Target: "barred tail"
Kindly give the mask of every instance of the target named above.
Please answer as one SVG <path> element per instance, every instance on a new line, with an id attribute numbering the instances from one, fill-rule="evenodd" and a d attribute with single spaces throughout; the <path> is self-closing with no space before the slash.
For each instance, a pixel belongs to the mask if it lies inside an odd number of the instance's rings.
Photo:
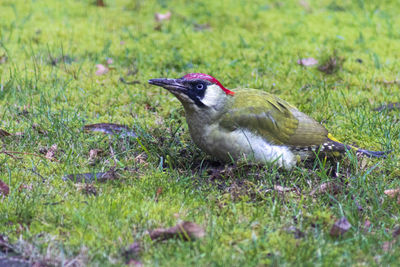
<path id="1" fill-rule="evenodd" d="M 391 150 L 387 151 L 372 151 L 361 149 L 359 149 L 355 151 L 357 152 L 355 153 L 359 154 L 364 155 L 368 157 L 380 158 L 384 158 L 387 157 L 388 154 L 392 152 Z"/>
<path id="2" fill-rule="evenodd" d="M 347 150 L 352 150 L 356 152 L 356 154 L 363 155 L 372 158 L 385 158 L 388 154 L 392 152 L 391 150 L 387 151 L 372 151 L 358 148 L 354 146 L 344 144 L 339 141 L 330 134 L 328 134 L 328 144 L 329 142 L 331 148 L 333 148 L 332 150 L 344 152 Z"/>

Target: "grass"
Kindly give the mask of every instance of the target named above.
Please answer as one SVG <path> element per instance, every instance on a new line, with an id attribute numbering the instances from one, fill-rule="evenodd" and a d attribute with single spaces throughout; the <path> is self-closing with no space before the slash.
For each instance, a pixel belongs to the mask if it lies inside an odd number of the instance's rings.
<path id="1" fill-rule="evenodd" d="M 399 223 L 400 205 L 384 194 L 384 190 L 400 187 L 399 173 L 399 110 L 373 111 L 377 107 L 388 102 L 399 102 L 399 8 L 396 1 L 265 1 L 151 1 L 105 0 L 107 7 L 97 7 L 92 0 L 58 1 L 22 1 L 2 0 L 0 6 L 0 55 L 8 59 L 0 65 L 0 128 L 11 133 L 22 132 L 23 136 L 2 138 L 2 150 L 39 154 L 57 143 L 56 162 L 30 155 L 16 155 L 22 160 L 0 153 L 0 179 L 10 186 L 9 196 L 0 196 L 0 234 L 7 237 L 24 257 L 54 265 L 63 265 L 72 259 L 92 265 L 124 265 L 123 251 L 134 241 L 142 241 L 143 249 L 136 259 L 146 265 L 178 266 L 203 265 L 227 266 L 292 265 L 396 265 L 400 260 L 399 239 L 388 249 L 383 249 L 384 243 L 392 240 L 392 231 Z M 149 78 L 182 76 L 191 72 L 204 72 L 217 77 L 227 88 L 251 87 L 277 94 L 325 125 L 340 140 L 369 149 L 393 151 L 389 158 L 380 160 L 359 159 L 351 154 L 336 162 L 317 161 L 309 166 L 301 166 L 289 172 L 266 166 L 232 166 L 211 176 L 215 162 L 195 147 L 188 134 L 183 110 L 178 101 L 165 91 L 147 84 Z M 190 242 L 174 240 L 158 243 L 150 240 L 146 230 L 174 225 L 181 220 L 194 221 L 206 229 L 206 238 Z M 61 180 L 66 174 L 106 171 L 115 166 L 120 178 L 104 183 L 94 183 L 92 190 Z M 128 125 L 137 131 L 138 137 L 128 139 L 81 131 L 84 125 L 98 122 L 110 122 Z M 313 56 L 322 63 L 333 55 L 344 60 L 335 73 L 328 75 L 313 67 L 300 67 L 296 60 Z M 345 215 L 352 228 L 342 237 L 330 237 L 329 232 L 334 222 Z M 324 183 L 333 181 L 343 186 L 341 191 L 310 196 L 309 192 Z M 113 60 L 109 74 L 95 76 L 96 64 L 104 64 L 109 57 Z M 171 20 L 155 23 L 153 13 L 172 11 Z M 90 149 L 104 150 L 93 166 L 89 160 Z M 304 237 L 296 238 L 287 228 L 294 227 L 304 233 Z M 278 185 L 298 190 L 283 193 L 273 189 Z M 140 81 L 132 85 L 121 82 L 121 77 L 128 81 Z M 371 228 L 364 230 L 365 220 L 371 221 Z"/>

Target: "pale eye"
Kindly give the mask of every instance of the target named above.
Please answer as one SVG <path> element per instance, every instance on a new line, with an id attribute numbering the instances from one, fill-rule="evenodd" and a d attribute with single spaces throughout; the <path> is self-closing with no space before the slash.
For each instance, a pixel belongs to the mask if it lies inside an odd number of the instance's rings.
<path id="1" fill-rule="evenodd" d="M 199 90 L 202 90 L 204 87 L 204 85 L 202 84 L 197 84 L 196 88 Z"/>

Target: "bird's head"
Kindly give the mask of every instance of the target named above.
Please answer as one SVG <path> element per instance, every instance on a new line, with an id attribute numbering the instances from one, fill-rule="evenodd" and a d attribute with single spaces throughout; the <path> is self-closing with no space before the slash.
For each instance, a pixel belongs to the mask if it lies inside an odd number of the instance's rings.
<path id="1" fill-rule="evenodd" d="M 225 102 L 227 98 L 234 95 L 234 92 L 227 89 L 215 78 L 209 75 L 200 73 L 190 73 L 181 78 L 175 79 L 164 78 L 152 79 L 148 81 L 150 84 L 160 86 L 166 89 L 176 96 L 181 102 L 184 105 L 185 109 L 198 110 L 210 108 L 215 109 L 219 109 Z"/>

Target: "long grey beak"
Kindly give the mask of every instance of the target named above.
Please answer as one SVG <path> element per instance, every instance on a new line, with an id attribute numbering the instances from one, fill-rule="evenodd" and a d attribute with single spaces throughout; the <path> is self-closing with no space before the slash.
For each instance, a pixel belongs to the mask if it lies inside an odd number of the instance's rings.
<path id="1" fill-rule="evenodd" d="M 186 90 L 186 89 L 182 82 L 182 79 L 175 79 L 163 78 L 160 78 L 156 79 L 152 79 L 148 80 L 148 83 L 154 85 L 162 87 L 170 91 L 179 91 Z"/>

